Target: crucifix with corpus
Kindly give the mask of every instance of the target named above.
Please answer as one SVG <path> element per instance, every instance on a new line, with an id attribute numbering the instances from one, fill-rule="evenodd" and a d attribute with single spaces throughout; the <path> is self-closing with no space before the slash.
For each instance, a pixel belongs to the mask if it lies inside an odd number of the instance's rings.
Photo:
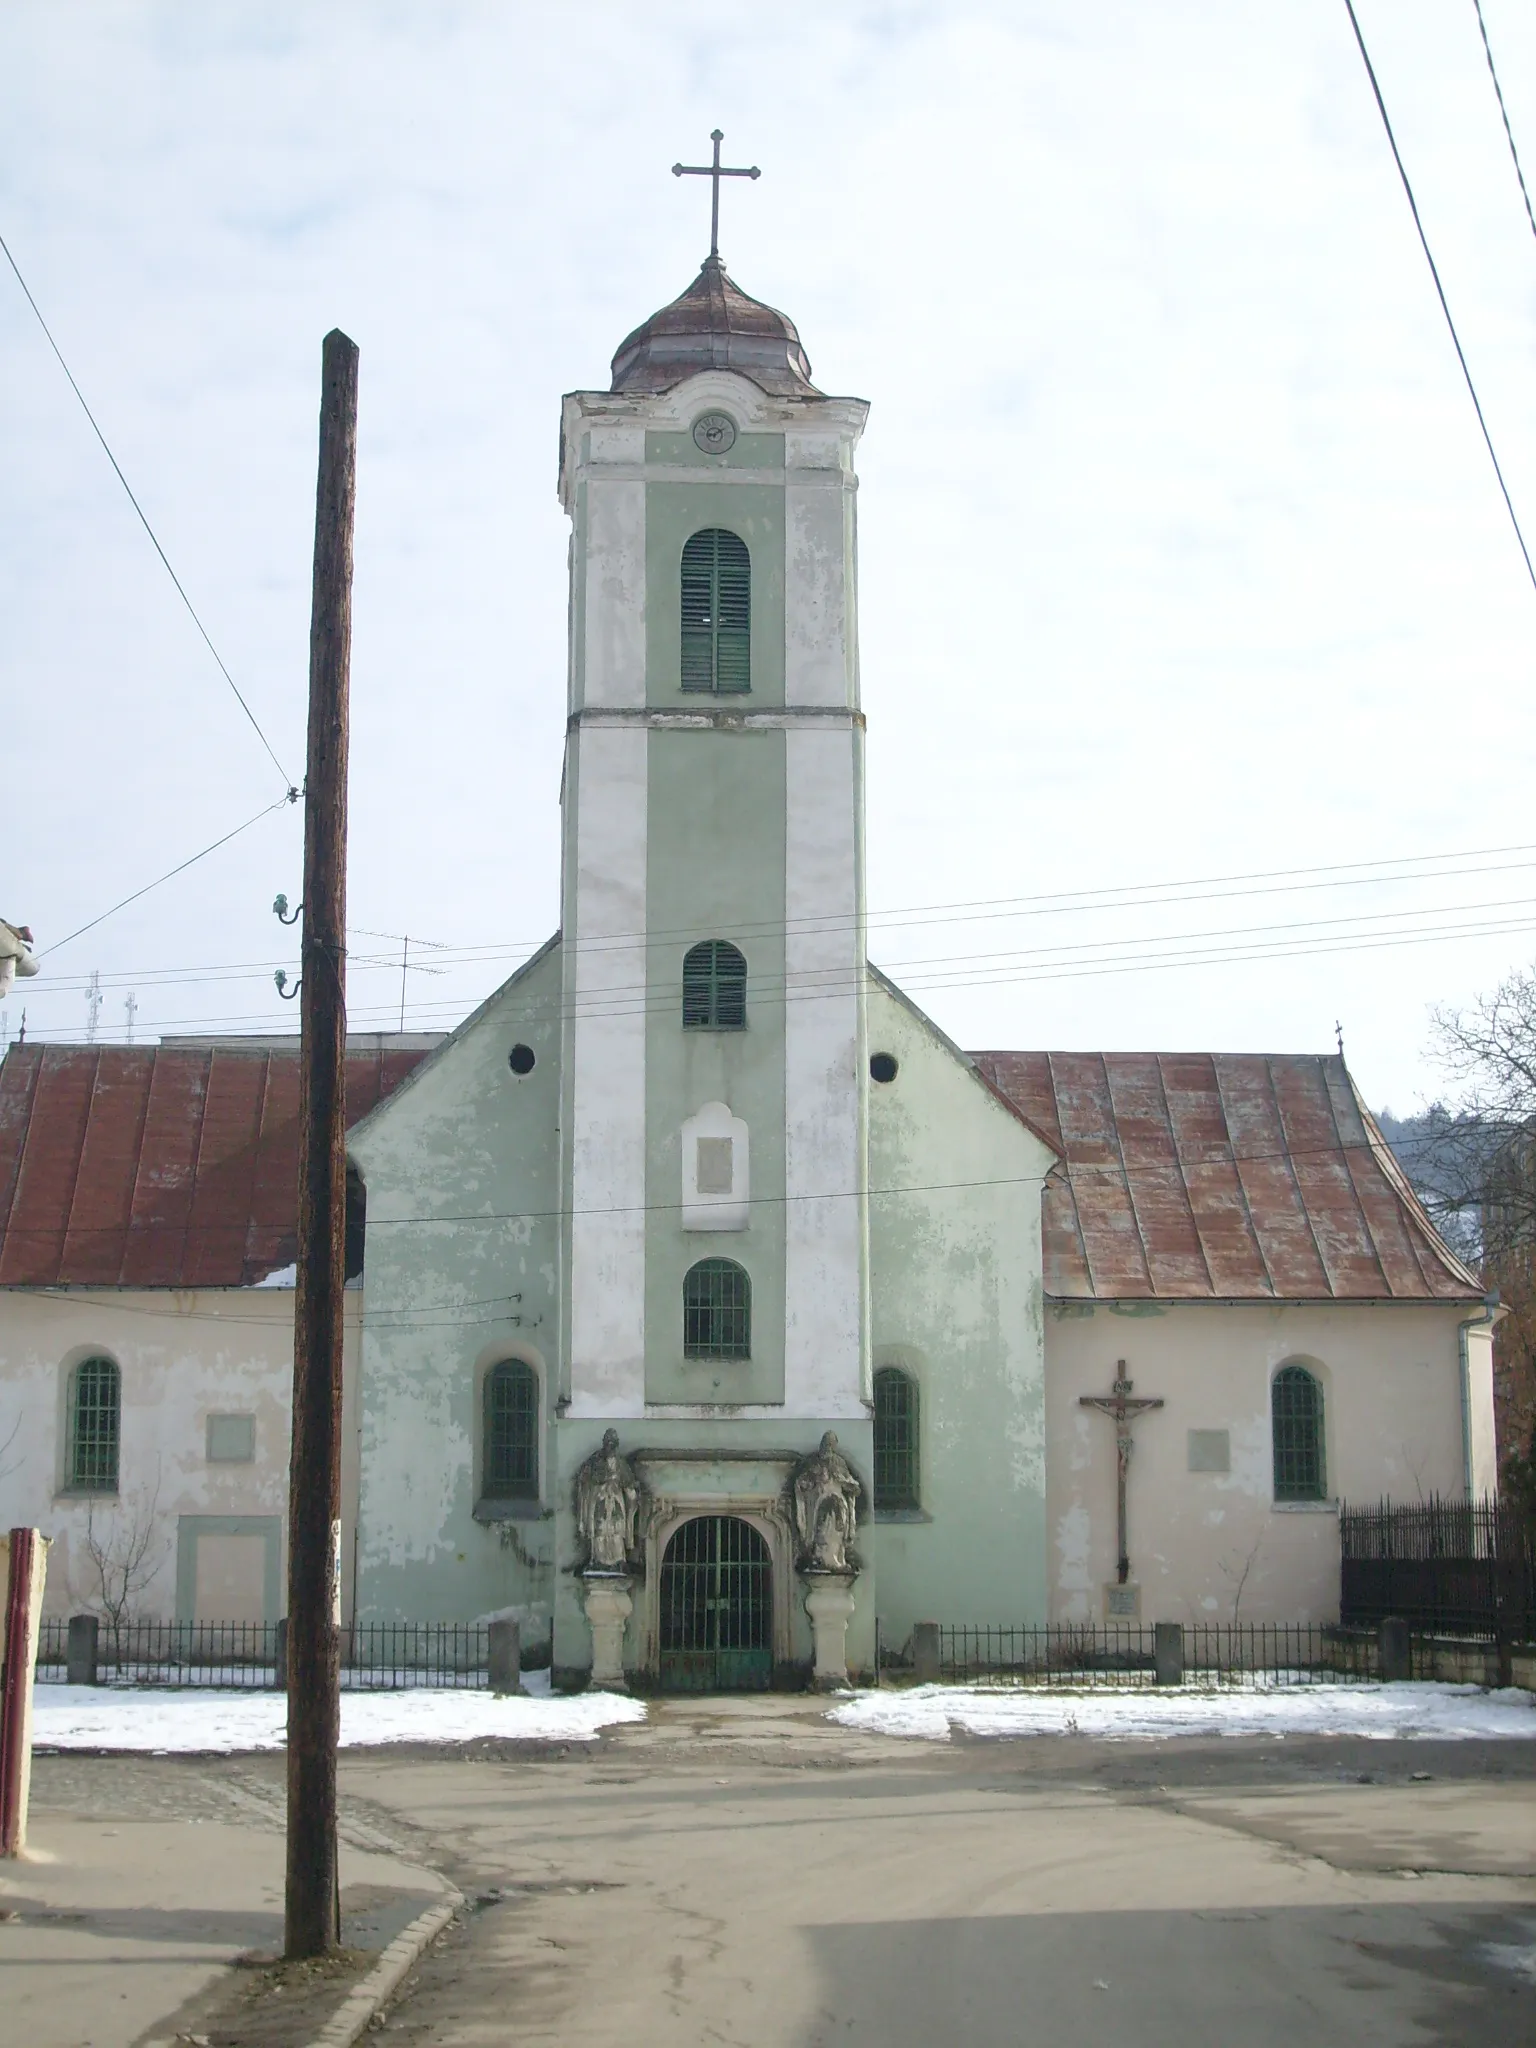
<path id="1" fill-rule="evenodd" d="M 1132 1421 L 1141 1413 L 1164 1406 L 1163 1398 L 1131 1398 L 1133 1382 L 1126 1376 L 1126 1361 L 1122 1359 L 1117 1362 L 1117 1373 L 1110 1396 L 1081 1396 L 1080 1405 L 1095 1409 L 1111 1417 L 1116 1426 L 1117 1472 L 1117 1583 L 1121 1586 L 1128 1584 L 1130 1571 L 1127 1525 L 1127 1475 L 1133 1448 Z"/>
<path id="2" fill-rule="evenodd" d="M 734 168 L 721 166 L 721 146 L 724 132 L 717 129 L 711 132 L 713 147 L 713 160 L 710 166 L 688 166 L 679 162 L 672 167 L 674 176 L 696 175 L 708 177 L 712 180 L 710 261 L 719 261 L 718 242 L 720 179 L 728 177 L 743 177 L 756 181 L 761 174 L 758 166 Z"/>

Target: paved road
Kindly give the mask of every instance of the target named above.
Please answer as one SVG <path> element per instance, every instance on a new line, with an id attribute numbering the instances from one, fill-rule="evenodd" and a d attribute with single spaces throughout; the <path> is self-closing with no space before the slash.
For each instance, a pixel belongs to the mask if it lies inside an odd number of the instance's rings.
<path id="1" fill-rule="evenodd" d="M 343 1766 L 348 1797 L 431 1853 L 480 1903 L 427 1960 L 378 2038 L 396 2048 L 558 2043 L 567 2048 L 723 2043 L 745 2048 L 911 2048 L 1133 2043 L 1142 2048 L 1450 2043 L 1529 2048 L 1536 2024 L 1536 1746 L 1243 1742 L 1142 1746 L 1050 1741 L 905 1745 L 828 1730 L 809 1701 L 669 1703 L 584 1756 L 358 1757 Z"/>

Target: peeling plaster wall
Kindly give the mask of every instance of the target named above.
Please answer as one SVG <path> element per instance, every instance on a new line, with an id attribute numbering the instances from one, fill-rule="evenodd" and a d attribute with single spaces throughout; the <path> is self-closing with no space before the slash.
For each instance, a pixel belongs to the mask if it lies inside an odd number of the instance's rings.
<path id="1" fill-rule="evenodd" d="M 547 1437 L 558 1351 L 558 1299 L 560 948 L 552 944 L 498 993 L 355 1132 L 350 1148 L 367 1184 L 366 1321 L 362 1347 L 362 1486 L 359 1517 L 359 1620 L 466 1620 L 511 1608 L 520 1611 L 529 1641 L 548 1632 L 550 1534 Z M 481 1385 L 488 1366 L 510 1356 L 527 1360 L 541 1376 L 546 1437 L 544 1503 L 530 1504 L 527 1518 L 477 1522 Z M 520 1041 L 536 1053 L 532 1073 L 514 1076 L 507 1054 Z"/>
<path id="2" fill-rule="evenodd" d="M 869 993 L 869 1049 L 897 1057 L 897 1079 L 870 1087 L 870 1222 L 874 1366 L 899 1365 L 918 1380 L 922 1509 L 917 1516 L 881 1516 L 866 1534 L 877 1561 L 882 1641 L 899 1649 L 917 1620 L 1030 1622 L 1046 1619 L 1048 1584 L 1040 1221 L 1041 1183 L 1054 1155 L 986 1089 L 956 1050 L 915 1010 L 877 984 Z"/>
<path id="3" fill-rule="evenodd" d="M 65 1295 L 11 1289 L 0 1294 L 0 1524 L 37 1526 L 51 1539 L 45 1613 L 63 1615 L 97 1605 L 100 1587 L 84 1543 L 88 1516 L 105 1542 L 149 1513 L 154 1524 L 148 1561 L 159 1561 L 135 1608 L 143 1619 L 176 1619 L 177 1535 L 179 1517 L 286 1517 L 292 1373 L 293 1289 L 178 1291 L 69 1290 Z M 66 1492 L 66 1388 L 70 1369 L 98 1352 L 114 1359 L 121 1372 L 120 1488 L 116 1496 L 81 1497 Z M 255 1416 L 255 1459 L 249 1463 L 210 1463 L 207 1458 L 207 1417 L 225 1412 Z M 361 1295 L 350 1290 L 345 1299 L 345 1425 L 352 1417 Z M 356 1461 L 348 1455 L 343 1471 L 344 1598 L 350 1595 L 350 1531 L 355 1513 Z"/>
<path id="4" fill-rule="evenodd" d="M 1337 1502 L 1413 1501 L 1432 1492 L 1461 1496 L 1465 1471 L 1457 1327 L 1463 1308 L 1429 1304 L 1238 1305 L 1203 1303 L 1054 1305 L 1047 1315 L 1046 1351 L 1053 1620 L 1101 1620 L 1104 1583 L 1114 1577 L 1116 1501 L 1114 1426 L 1108 1416 L 1080 1407 L 1080 1395 L 1108 1393 L 1122 1357 L 1136 1397 L 1163 1397 L 1166 1406 L 1136 1420 L 1128 1489 L 1129 1547 L 1144 1621 L 1336 1621 L 1340 1588 Z M 1275 1370 L 1294 1359 L 1323 1382 L 1327 1503 L 1275 1506 L 1269 1386 Z M 1189 1471 L 1189 1430 L 1229 1431 L 1230 1472 Z"/>

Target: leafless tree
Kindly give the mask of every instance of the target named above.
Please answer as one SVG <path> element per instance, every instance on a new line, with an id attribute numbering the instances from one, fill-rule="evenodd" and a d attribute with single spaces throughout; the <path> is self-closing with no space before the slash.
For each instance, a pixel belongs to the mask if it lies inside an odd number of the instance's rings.
<path id="1" fill-rule="evenodd" d="M 1520 969 L 1466 1008 L 1435 1011 L 1432 1049 L 1450 1083 L 1449 1099 L 1423 1117 L 1414 1177 L 1434 1215 L 1500 1294 L 1507 1313 L 1494 1342 L 1500 1364 L 1502 1477 L 1506 1488 L 1536 1516 L 1536 1207 L 1536 970 Z"/>
<path id="2" fill-rule="evenodd" d="M 84 1544 L 100 1588 L 95 1597 L 111 1636 L 113 1664 L 122 1671 L 124 1634 L 134 1618 L 139 1596 L 149 1587 L 163 1565 L 168 1547 L 159 1537 L 157 1519 L 160 1486 L 158 1475 L 152 1492 L 119 1504 L 104 1527 L 98 1520 L 98 1502 L 88 1503 Z"/>

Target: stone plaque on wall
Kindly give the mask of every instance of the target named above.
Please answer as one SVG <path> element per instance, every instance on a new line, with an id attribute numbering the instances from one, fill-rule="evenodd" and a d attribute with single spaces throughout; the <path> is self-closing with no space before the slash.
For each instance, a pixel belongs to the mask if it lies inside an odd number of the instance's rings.
<path id="1" fill-rule="evenodd" d="M 1134 1583 L 1109 1582 L 1104 1588 L 1104 1618 L 1106 1622 L 1140 1623 L 1140 1586 Z"/>

